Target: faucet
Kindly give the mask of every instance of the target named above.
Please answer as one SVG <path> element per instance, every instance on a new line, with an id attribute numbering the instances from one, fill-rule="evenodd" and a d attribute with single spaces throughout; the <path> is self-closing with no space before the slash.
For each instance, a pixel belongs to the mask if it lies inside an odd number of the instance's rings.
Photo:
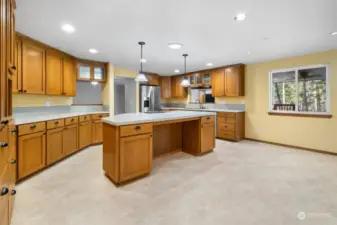
<path id="1" fill-rule="evenodd" d="M 199 106 L 200 104 L 200 109 L 205 109 L 207 107 L 202 106 L 204 105 L 200 103 Z"/>

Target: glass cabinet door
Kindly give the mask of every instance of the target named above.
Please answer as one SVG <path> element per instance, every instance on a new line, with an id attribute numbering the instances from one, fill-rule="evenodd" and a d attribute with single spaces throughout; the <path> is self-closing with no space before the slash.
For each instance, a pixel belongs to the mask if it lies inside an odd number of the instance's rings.
<path id="1" fill-rule="evenodd" d="M 189 78 L 190 84 L 193 85 L 194 85 L 195 81 L 195 79 L 194 75 L 190 75 Z"/>
<path id="2" fill-rule="evenodd" d="M 77 77 L 81 80 L 90 80 L 91 78 L 91 73 L 90 69 L 91 70 L 90 66 L 82 65 L 80 65 L 79 68 L 79 74 L 78 76 L 80 77 Z"/>
<path id="3" fill-rule="evenodd" d="M 204 74 L 204 84 L 209 85 L 211 85 L 211 78 L 210 74 Z"/>
<path id="4" fill-rule="evenodd" d="M 104 68 L 100 67 L 95 67 L 94 70 L 94 80 L 96 80 L 100 81 L 105 80 L 104 72 Z"/>
<path id="5" fill-rule="evenodd" d="M 196 74 L 197 80 L 197 84 L 200 85 L 202 84 L 202 75 L 200 74 Z"/>

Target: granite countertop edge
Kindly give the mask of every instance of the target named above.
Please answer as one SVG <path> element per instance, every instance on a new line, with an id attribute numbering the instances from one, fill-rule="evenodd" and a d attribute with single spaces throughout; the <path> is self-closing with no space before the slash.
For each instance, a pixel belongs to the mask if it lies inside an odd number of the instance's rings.
<path id="1" fill-rule="evenodd" d="M 58 113 L 47 113 L 49 114 L 42 113 L 40 113 L 44 115 L 35 115 L 38 113 L 20 113 L 25 115 L 24 119 L 23 116 L 17 116 L 15 115 L 13 116 L 15 125 L 20 125 L 32 123 L 40 122 L 58 119 L 62 119 L 70 117 L 86 115 L 109 113 L 108 111 L 93 111 L 91 112 L 78 112 Z M 33 115 L 28 115 L 30 114 L 35 114 Z M 30 118 L 30 117 L 34 117 L 35 118 Z"/>
<path id="2" fill-rule="evenodd" d="M 245 112 L 245 110 L 238 110 L 222 109 L 202 109 L 186 108 L 170 107 L 161 107 L 161 109 L 173 109 L 189 111 L 195 111 L 212 112 Z"/>

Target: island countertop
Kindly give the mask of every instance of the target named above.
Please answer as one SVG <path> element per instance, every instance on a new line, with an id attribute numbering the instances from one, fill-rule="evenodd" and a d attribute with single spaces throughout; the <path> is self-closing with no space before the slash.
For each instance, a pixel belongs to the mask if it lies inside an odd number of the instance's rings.
<path id="1" fill-rule="evenodd" d="M 103 122 L 113 125 L 118 126 L 137 124 L 156 122 L 183 119 L 200 117 L 205 116 L 214 116 L 217 114 L 213 112 L 211 112 L 179 111 L 174 111 L 174 112 L 152 113 L 128 113 L 124 114 L 116 115 L 112 117 L 107 117 L 102 119 Z"/>

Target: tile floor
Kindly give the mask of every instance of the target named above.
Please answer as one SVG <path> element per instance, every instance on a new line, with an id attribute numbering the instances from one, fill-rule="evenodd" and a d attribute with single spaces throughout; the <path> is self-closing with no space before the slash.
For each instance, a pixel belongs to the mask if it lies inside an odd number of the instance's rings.
<path id="1" fill-rule="evenodd" d="M 337 224 L 337 157 L 248 141 L 234 143 L 217 140 L 217 146 L 214 152 L 198 158 L 181 153 L 155 160 L 153 172 L 150 176 L 117 189 L 102 173 L 102 146 L 91 147 L 61 162 L 47 170 L 18 185 L 12 225 L 154 225 L 200 225 L 226 225 L 282 225 L 313 224 L 328 225 Z"/>

